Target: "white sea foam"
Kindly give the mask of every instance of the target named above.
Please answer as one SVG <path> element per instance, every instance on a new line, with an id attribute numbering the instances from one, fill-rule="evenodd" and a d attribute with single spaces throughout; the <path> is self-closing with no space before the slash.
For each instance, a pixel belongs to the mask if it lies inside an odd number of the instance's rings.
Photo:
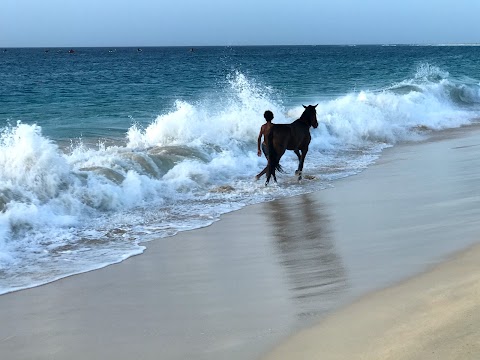
<path id="1" fill-rule="evenodd" d="M 272 89 L 257 83 L 237 71 L 228 78 L 228 87 L 214 105 L 211 101 L 194 103 L 178 100 L 173 110 L 160 115 L 147 127 L 133 126 L 127 132 L 125 146 L 89 148 L 80 143 L 65 153 L 42 134 L 40 126 L 19 123 L 3 130 L 0 145 L 0 271 L 4 275 L 0 280 L 0 293 L 52 280 L 69 274 L 103 266 L 144 251 L 139 241 L 154 237 L 167 236 L 179 231 L 209 224 L 221 214 L 251 203 L 302 193 L 325 187 L 333 179 L 357 173 L 375 161 L 382 149 L 399 141 L 414 140 L 427 136 L 430 131 L 452 128 L 471 123 L 480 114 L 474 104 L 480 103 L 480 85 L 472 81 L 459 82 L 451 79 L 450 74 L 427 64 L 420 67 L 414 77 L 385 89 L 354 92 L 328 101 L 320 100 L 317 108 L 319 128 L 311 131 L 312 140 L 304 171 L 317 178 L 298 187 L 292 175 L 297 165 L 295 154 L 288 152 L 281 161 L 287 173 L 279 176 L 280 186 L 264 187 L 262 183 L 252 181 L 254 175 L 265 166 L 267 160 L 256 156 L 256 141 L 264 110 L 269 109 L 275 113 L 274 123 L 288 123 L 299 117 L 303 109 L 301 104 L 287 109 L 272 96 Z"/>

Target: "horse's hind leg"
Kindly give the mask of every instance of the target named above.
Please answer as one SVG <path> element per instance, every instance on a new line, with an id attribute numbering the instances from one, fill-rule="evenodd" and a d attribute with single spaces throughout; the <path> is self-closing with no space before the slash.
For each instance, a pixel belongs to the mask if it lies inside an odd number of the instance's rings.
<path id="1" fill-rule="evenodd" d="M 267 186 L 269 183 L 270 179 L 272 175 L 272 174 L 270 174 L 267 170 L 267 177 L 265 182 L 265 186 Z M 273 173 L 273 177 L 275 183 L 277 183 L 277 181 L 275 173 Z"/>
<path id="2" fill-rule="evenodd" d="M 266 170 L 266 178 L 265 185 L 266 187 L 269 183 L 271 177 L 271 173 L 269 167 L 269 166 L 268 164 L 265 170 Z"/>
<path id="3" fill-rule="evenodd" d="M 263 175 L 267 172 L 268 166 L 268 164 L 260 173 L 255 176 L 255 179 L 258 180 L 260 179 L 262 175 Z"/>
<path id="4" fill-rule="evenodd" d="M 265 186 L 267 186 L 268 185 L 272 175 L 273 175 L 274 182 L 277 183 L 276 175 L 275 173 L 275 169 L 272 170 L 274 171 L 270 171 L 270 167 L 271 166 L 267 165 L 266 174 L 266 179 Z"/>
<path id="5" fill-rule="evenodd" d="M 271 176 L 273 175 L 274 182 L 277 183 L 277 179 L 276 177 L 275 170 L 273 173 L 269 173 L 267 170 L 267 178 L 265 184 L 266 187 L 269 183 Z"/>

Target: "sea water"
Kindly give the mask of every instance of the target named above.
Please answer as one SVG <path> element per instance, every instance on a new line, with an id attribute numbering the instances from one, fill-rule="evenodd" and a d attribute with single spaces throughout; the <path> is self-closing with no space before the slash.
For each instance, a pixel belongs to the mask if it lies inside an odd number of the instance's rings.
<path id="1" fill-rule="evenodd" d="M 70 49 L 0 49 L 0 294 L 49 282 L 62 277 L 95 269 L 121 261 L 144 250 L 143 242 L 173 235 L 178 232 L 209 225 L 223 214 L 250 204 L 320 190 L 334 185 L 336 179 L 356 174 L 373 164 L 383 150 L 400 142 L 423 140 L 437 131 L 477 123 L 480 115 L 480 46 L 261 46 L 255 47 L 84 48 Z M 293 153 L 284 154 L 281 163 L 286 172 L 278 175 L 279 185 L 267 186 L 253 178 L 266 164 L 265 157 L 257 157 L 257 138 L 265 110 L 273 110 L 275 123 L 289 123 L 298 118 L 307 104 L 317 104 L 319 127 L 311 130 L 312 139 L 304 168 L 305 179 L 299 184 L 294 177 L 297 161 Z"/>

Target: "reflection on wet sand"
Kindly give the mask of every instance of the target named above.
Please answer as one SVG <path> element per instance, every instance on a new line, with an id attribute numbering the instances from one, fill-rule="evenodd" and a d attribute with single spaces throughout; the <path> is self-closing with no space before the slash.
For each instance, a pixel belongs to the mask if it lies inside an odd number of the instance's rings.
<path id="1" fill-rule="evenodd" d="M 313 316 L 319 316 L 327 310 L 331 310 L 347 286 L 346 272 L 341 258 L 337 252 L 330 228 L 329 219 L 322 205 L 311 196 L 307 194 L 296 198 L 291 198 L 269 203 L 276 248 L 280 258 L 280 263 L 286 271 L 292 297 L 299 309 L 298 317 Z"/>

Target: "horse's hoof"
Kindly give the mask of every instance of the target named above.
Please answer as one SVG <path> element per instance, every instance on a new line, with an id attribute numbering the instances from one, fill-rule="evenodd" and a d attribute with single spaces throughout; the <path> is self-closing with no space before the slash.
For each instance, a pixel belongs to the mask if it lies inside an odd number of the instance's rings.
<path id="1" fill-rule="evenodd" d="M 299 171 L 297 169 L 295 172 L 296 177 L 298 174 L 299 176 Z"/>
<path id="2" fill-rule="evenodd" d="M 265 187 L 269 186 L 268 185 L 268 182 L 265 182 Z"/>

